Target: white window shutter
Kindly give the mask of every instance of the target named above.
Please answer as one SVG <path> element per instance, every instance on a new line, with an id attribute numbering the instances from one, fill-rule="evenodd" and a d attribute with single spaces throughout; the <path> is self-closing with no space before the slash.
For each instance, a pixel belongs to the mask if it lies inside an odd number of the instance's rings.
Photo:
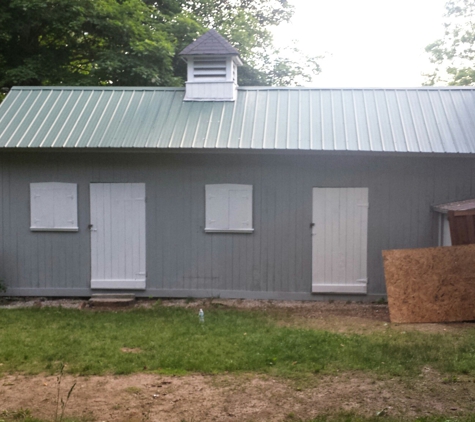
<path id="1" fill-rule="evenodd" d="M 229 228 L 231 229 L 244 230 L 252 228 L 252 186 L 245 186 L 244 188 L 229 191 Z"/>
<path id="2" fill-rule="evenodd" d="M 221 185 L 206 185 L 205 189 L 206 195 L 206 229 L 211 230 L 225 230 L 229 228 L 229 221 L 228 216 L 229 212 L 228 193 L 226 188 Z"/>
<path id="3" fill-rule="evenodd" d="M 30 225 L 32 229 L 45 228 L 54 228 L 54 210 L 53 206 L 54 200 L 54 190 L 49 183 L 32 183 L 30 186 L 30 205 L 31 211 L 30 216 L 31 220 Z"/>
<path id="4" fill-rule="evenodd" d="M 205 219 L 206 217 L 205 231 L 212 232 L 253 232 L 252 217 L 252 185 L 224 184 L 218 185 L 206 185 L 205 189 L 206 195 L 206 202 Z"/>
<path id="5" fill-rule="evenodd" d="M 78 228 L 77 215 L 77 188 L 76 184 L 58 183 L 54 191 L 54 218 L 55 228 L 70 229 Z"/>
<path id="6" fill-rule="evenodd" d="M 30 227 L 31 230 L 47 231 L 78 231 L 77 204 L 77 184 L 49 182 L 51 183 L 30 183 L 30 216 L 31 220 Z"/>

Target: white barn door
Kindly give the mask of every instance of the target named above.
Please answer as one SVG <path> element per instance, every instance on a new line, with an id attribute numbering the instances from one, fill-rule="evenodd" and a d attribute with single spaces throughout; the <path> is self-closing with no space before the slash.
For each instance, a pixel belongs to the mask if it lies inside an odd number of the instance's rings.
<path id="1" fill-rule="evenodd" d="M 368 188 L 313 188 L 312 265 L 312 293 L 356 293 L 365 294 L 367 290 L 367 236 L 368 214 Z"/>
<path id="2" fill-rule="evenodd" d="M 145 241 L 145 183 L 91 183 L 90 188 L 91 222 L 90 226 L 91 238 L 91 288 L 104 289 L 145 289 L 146 280 Z"/>

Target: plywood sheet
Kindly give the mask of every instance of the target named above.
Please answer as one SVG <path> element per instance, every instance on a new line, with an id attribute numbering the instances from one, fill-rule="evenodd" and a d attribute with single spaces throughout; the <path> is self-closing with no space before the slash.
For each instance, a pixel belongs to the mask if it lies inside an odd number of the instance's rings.
<path id="1" fill-rule="evenodd" d="M 391 322 L 405 323 L 428 322 L 449 322 L 475 320 L 475 245 L 458 246 L 416 249 L 392 250 L 383 251 L 383 256 L 388 299 Z"/>

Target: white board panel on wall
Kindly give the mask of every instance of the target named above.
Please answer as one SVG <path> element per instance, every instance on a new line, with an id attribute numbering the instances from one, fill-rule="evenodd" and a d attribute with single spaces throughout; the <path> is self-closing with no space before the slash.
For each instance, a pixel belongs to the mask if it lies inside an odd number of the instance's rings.
<path id="1" fill-rule="evenodd" d="M 312 265 L 312 293 L 358 293 L 365 294 L 367 290 L 367 236 L 368 214 L 368 188 L 313 188 Z"/>
<path id="2" fill-rule="evenodd" d="M 44 183 L 30 183 L 30 212 L 31 216 L 30 229 L 33 231 L 78 231 L 77 192 L 77 185 L 72 183 L 48 182 Z"/>

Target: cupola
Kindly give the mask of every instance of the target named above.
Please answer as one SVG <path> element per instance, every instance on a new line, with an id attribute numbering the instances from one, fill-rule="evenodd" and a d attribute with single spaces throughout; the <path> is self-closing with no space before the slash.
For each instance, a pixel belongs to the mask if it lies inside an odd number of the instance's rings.
<path id="1" fill-rule="evenodd" d="M 185 101 L 235 101 L 237 94 L 237 67 L 242 65 L 238 51 L 215 30 L 211 29 L 191 44 L 186 47 L 180 54 L 187 63 L 187 75 Z"/>

